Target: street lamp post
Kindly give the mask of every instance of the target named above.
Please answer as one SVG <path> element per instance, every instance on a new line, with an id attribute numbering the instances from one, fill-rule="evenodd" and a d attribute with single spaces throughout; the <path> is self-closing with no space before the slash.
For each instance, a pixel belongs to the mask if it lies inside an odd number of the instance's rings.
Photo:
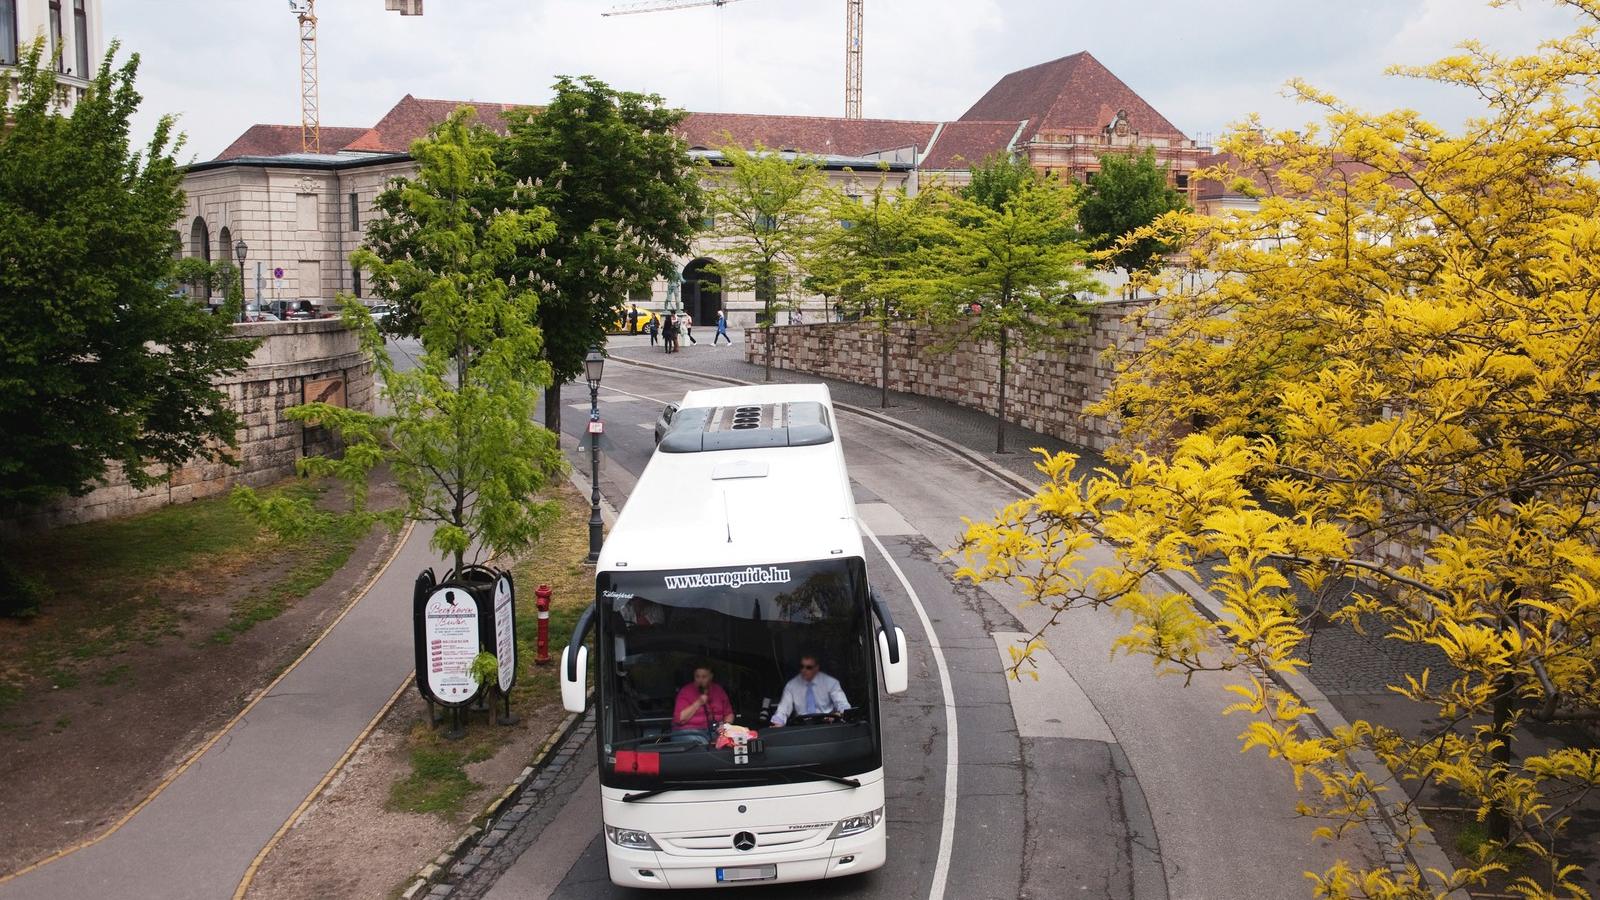
<path id="1" fill-rule="evenodd" d="M 239 311 L 239 321 L 245 321 L 245 303 L 244 284 L 243 279 L 245 270 L 244 266 L 248 249 L 246 242 L 241 238 L 235 244 L 233 249 L 239 264 L 240 290 L 241 305 Z"/>
<path id="2" fill-rule="evenodd" d="M 591 405 L 588 432 L 591 466 L 591 515 L 589 525 L 589 549 L 588 562 L 595 565 L 598 561 L 603 538 L 603 521 L 600 508 L 599 467 L 599 448 L 602 428 L 598 406 L 598 393 L 603 371 L 604 357 L 598 347 L 591 347 L 584 364 L 586 377 L 591 396 Z"/>

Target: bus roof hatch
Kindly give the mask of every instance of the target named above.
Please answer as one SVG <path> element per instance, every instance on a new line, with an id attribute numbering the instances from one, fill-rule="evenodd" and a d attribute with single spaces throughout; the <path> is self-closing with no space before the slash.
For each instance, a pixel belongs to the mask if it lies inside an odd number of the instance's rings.
<path id="1" fill-rule="evenodd" d="M 670 428 L 659 443 L 659 450 L 669 453 L 689 453 L 721 450 L 809 446 L 830 443 L 834 437 L 827 409 L 821 402 L 799 401 L 752 405 L 681 408 L 674 414 Z"/>

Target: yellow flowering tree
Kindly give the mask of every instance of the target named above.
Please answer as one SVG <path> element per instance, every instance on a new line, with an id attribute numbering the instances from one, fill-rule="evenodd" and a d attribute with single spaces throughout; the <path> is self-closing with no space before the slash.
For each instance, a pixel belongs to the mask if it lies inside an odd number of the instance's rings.
<path id="1" fill-rule="evenodd" d="M 1528 745 L 1519 727 L 1530 721 L 1593 717 L 1600 702 L 1600 180 L 1600 0 L 1564 0 L 1582 21 L 1580 31 L 1513 58 L 1471 43 L 1440 63 L 1395 73 L 1465 87 L 1484 99 L 1484 113 L 1453 133 L 1410 111 L 1368 114 L 1299 82 L 1292 89 L 1326 113 L 1318 126 L 1272 134 L 1251 119 L 1225 140 L 1232 162 L 1208 174 L 1257 194 L 1259 210 L 1217 217 L 1175 213 L 1141 234 L 1177 240 L 1189 277 L 1156 281 L 1163 300 L 1147 312 L 1144 347 L 1120 354 L 1118 380 L 1097 411 L 1121 419 L 1117 471 L 1076 472 L 1070 454 L 1044 458 L 1042 487 L 985 522 L 970 522 L 963 544 L 967 578 L 1012 581 L 1061 620 L 1088 608 L 1116 608 L 1131 624 L 1118 649 L 1153 656 L 1162 670 L 1239 669 L 1243 744 L 1285 759 L 1304 788 L 1303 812 L 1326 816 L 1335 832 L 1369 813 L 1375 792 L 1400 788 L 1368 781 L 1350 762 L 1358 747 L 1373 750 L 1407 788 L 1433 784 L 1457 791 L 1487 824 L 1492 839 L 1458 872 L 1402 875 L 1344 865 L 1309 875 L 1318 897 L 1433 897 L 1520 864 L 1502 879 L 1521 897 L 1587 897 L 1565 855 L 1588 835 L 1569 834 L 1572 811 L 1600 786 L 1600 753 L 1590 745 Z M 1323 737 L 1302 727 L 1303 705 L 1273 677 L 1306 668 L 1307 608 L 1393 639 L 1433 647 L 1449 664 L 1391 686 L 1446 724 L 1431 734 L 1403 734 L 1363 720 Z M 1224 611 L 1213 621 L 1157 573 L 1184 572 L 1208 586 Z M 1082 560 L 1094 541 L 1116 548 L 1116 564 L 1091 569 Z M 1237 650 L 1221 658 L 1209 650 L 1221 636 Z"/>

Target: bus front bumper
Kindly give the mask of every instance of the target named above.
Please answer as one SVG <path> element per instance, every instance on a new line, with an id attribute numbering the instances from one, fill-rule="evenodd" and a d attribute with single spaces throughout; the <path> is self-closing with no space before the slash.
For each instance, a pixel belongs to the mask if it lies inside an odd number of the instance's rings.
<path id="1" fill-rule="evenodd" d="M 731 887 L 827 879 L 860 873 L 883 867 L 886 858 L 885 829 L 881 824 L 868 833 L 829 841 L 819 846 L 793 850 L 762 853 L 756 852 L 722 855 L 712 858 L 701 855 L 682 856 L 661 851 L 632 850 L 612 845 L 607 847 L 609 874 L 613 883 L 620 886 L 651 889 L 673 889 Z M 719 880 L 718 871 L 759 869 L 772 866 L 773 877 L 756 880 Z"/>

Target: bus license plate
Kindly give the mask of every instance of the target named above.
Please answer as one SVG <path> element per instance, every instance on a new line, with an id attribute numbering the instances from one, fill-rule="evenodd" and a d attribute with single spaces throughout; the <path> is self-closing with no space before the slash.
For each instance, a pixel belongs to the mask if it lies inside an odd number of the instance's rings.
<path id="1" fill-rule="evenodd" d="M 717 882 L 723 882 L 775 880 L 777 876 L 776 864 L 762 866 L 717 868 Z"/>

